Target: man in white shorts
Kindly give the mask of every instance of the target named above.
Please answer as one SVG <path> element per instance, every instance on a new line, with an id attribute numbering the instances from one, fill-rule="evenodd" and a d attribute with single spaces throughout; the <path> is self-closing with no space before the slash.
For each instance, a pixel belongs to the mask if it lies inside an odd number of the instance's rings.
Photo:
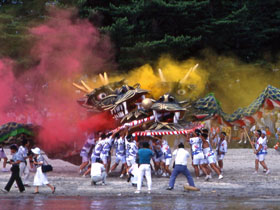
<path id="1" fill-rule="evenodd" d="M 87 139 L 82 149 L 81 150 L 80 155 L 82 158 L 82 163 L 79 168 L 79 173 L 82 174 L 84 169 L 88 166 L 90 157 L 90 153 L 94 147 L 96 142 L 96 140 L 94 134 L 89 134 L 91 135 L 88 135 Z"/>
<path id="2" fill-rule="evenodd" d="M 224 157 L 227 152 L 227 147 L 226 134 L 225 132 L 221 132 L 221 134 L 219 138 L 218 139 L 216 150 L 217 154 L 218 165 L 219 165 L 221 172 L 223 172 L 223 161 Z"/>
<path id="3" fill-rule="evenodd" d="M 187 142 L 188 140 L 191 146 L 192 153 L 193 159 L 193 165 L 195 172 L 196 177 L 199 178 L 199 166 L 198 168 L 199 164 L 201 168 L 205 174 L 208 174 L 203 162 L 204 160 L 204 156 L 202 148 L 202 141 L 200 137 L 201 133 L 201 131 L 197 129 L 196 128 L 194 135 L 195 136 L 191 138 L 187 137 Z"/>
<path id="4" fill-rule="evenodd" d="M 267 145 L 266 132 L 264 131 L 257 130 L 256 133 L 257 140 L 255 145 L 256 151 L 254 153 L 256 154 L 255 165 L 255 174 L 258 173 L 259 166 L 259 162 L 262 165 L 266 173 L 267 174 L 271 173 L 270 172 L 265 162 L 265 157 L 267 153 Z"/>
<path id="5" fill-rule="evenodd" d="M 109 133 L 105 138 L 104 143 L 101 153 L 100 157 L 105 167 L 107 173 L 109 172 L 111 161 L 111 152 L 110 154 L 111 149 L 114 139 Z"/>
<path id="6" fill-rule="evenodd" d="M 171 172 L 169 168 L 170 164 L 171 164 L 172 156 L 171 150 L 169 146 L 167 141 L 165 140 L 163 140 L 162 143 L 162 150 L 164 158 L 163 160 L 164 164 L 164 168 L 163 166 L 165 172 L 163 174 L 164 177 L 171 176 Z"/>
<path id="7" fill-rule="evenodd" d="M 138 150 L 136 143 L 136 142 L 133 138 L 131 134 L 128 134 L 125 138 L 125 143 L 126 155 L 127 171 L 127 175 L 129 171 L 129 169 L 136 161 L 136 157 Z"/>
<path id="8" fill-rule="evenodd" d="M 215 156 L 213 151 L 212 150 L 208 141 L 207 142 L 208 135 L 206 133 L 202 133 L 201 138 L 203 142 L 202 146 L 204 155 L 205 156 L 207 160 L 207 164 L 209 164 L 214 171 L 219 175 L 219 179 L 222 179 L 223 177 L 219 168 L 217 167 L 216 162 Z M 211 178 L 210 174 L 211 173 L 207 174 L 205 180 L 209 180 Z"/>
<path id="9" fill-rule="evenodd" d="M 105 141 L 104 141 L 106 137 L 106 134 L 105 133 L 101 133 L 99 139 L 94 148 L 91 156 L 91 165 L 96 162 L 96 161 L 100 159 L 100 157 Z M 84 173 L 84 177 L 90 173 L 91 169 L 92 168 L 88 168 L 88 170 Z"/>
<path id="10" fill-rule="evenodd" d="M 127 165 L 126 167 L 125 146 L 125 141 L 123 137 L 118 133 L 117 133 L 114 138 L 114 145 L 116 149 L 116 156 L 115 163 L 111 168 L 110 172 L 114 171 L 119 164 L 121 162 L 123 166 L 122 169 L 120 177 L 121 179 L 124 175 L 126 170 Z"/>

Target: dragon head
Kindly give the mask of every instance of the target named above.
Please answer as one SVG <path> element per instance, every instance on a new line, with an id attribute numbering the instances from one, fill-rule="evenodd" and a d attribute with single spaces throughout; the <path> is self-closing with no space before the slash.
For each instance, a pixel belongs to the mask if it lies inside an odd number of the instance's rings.
<path id="1" fill-rule="evenodd" d="M 183 101 L 179 102 L 175 99 L 175 97 L 169 94 L 165 94 L 159 98 L 151 107 L 153 114 L 155 118 L 155 123 L 149 128 L 155 130 L 164 129 L 168 129 L 173 130 L 180 129 L 183 127 L 178 124 L 179 121 L 187 110 L 186 105 L 188 103 L 187 101 Z"/>
<path id="2" fill-rule="evenodd" d="M 139 109 L 141 105 L 141 102 L 144 97 L 148 92 L 149 91 L 141 89 L 139 84 L 137 84 L 132 87 L 133 86 L 124 85 L 116 90 L 115 93 L 105 97 L 102 101 L 105 104 L 101 107 L 105 110 L 110 110 L 111 114 L 114 115 L 114 119 L 120 120 L 127 117 L 129 115 L 135 110 Z"/>

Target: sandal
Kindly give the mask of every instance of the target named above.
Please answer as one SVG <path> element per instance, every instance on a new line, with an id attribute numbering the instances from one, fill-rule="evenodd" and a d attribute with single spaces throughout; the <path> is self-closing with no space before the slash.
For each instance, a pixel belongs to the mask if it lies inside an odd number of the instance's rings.
<path id="1" fill-rule="evenodd" d="M 54 194 L 56 190 L 56 187 L 54 185 L 54 191 L 53 189 L 52 194 Z"/>

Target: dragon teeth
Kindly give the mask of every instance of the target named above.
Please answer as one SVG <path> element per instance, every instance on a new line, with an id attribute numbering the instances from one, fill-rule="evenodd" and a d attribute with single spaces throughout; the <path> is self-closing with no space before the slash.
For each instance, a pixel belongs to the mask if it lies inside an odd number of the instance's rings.
<path id="1" fill-rule="evenodd" d="M 158 122 L 158 115 L 156 111 L 154 110 L 153 109 L 153 114 L 155 118 L 155 121 Z"/>
<path id="2" fill-rule="evenodd" d="M 123 102 L 122 105 L 123 103 L 123 107 L 126 115 L 127 114 L 128 114 L 127 106 L 127 102 Z"/>
<path id="3" fill-rule="evenodd" d="M 173 123 L 178 123 L 180 116 L 180 112 L 175 112 L 173 120 Z"/>

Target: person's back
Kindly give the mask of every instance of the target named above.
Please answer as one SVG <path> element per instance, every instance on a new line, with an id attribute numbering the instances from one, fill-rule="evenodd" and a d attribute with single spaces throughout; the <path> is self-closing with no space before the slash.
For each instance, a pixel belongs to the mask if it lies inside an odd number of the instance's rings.
<path id="1" fill-rule="evenodd" d="M 140 148 L 138 152 L 139 160 L 139 164 L 150 164 L 150 161 L 153 155 L 153 153 L 151 149 L 147 148 L 141 148 L 141 150 Z"/>
<path id="2" fill-rule="evenodd" d="M 101 176 L 103 171 L 105 170 L 105 169 L 104 165 L 98 162 L 94 162 L 96 163 L 92 163 L 91 168 L 91 177 L 96 176 Z"/>
<path id="3" fill-rule="evenodd" d="M 178 148 L 180 149 L 175 150 L 173 154 L 175 157 L 175 165 L 186 165 L 187 163 L 187 159 L 190 155 L 188 151 L 183 148 Z"/>
<path id="4" fill-rule="evenodd" d="M 150 161 L 153 155 L 153 151 L 150 149 L 149 148 L 149 143 L 147 142 L 143 142 L 143 148 L 142 148 L 138 150 L 139 164 L 139 176 L 137 182 L 137 191 L 134 192 L 139 194 L 142 186 L 142 182 L 144 175 L 145 175 L 147 182 L 148 189 L 148 193 L 151 193 L 151 188 L 152 184 L 151 173 Z"/>

